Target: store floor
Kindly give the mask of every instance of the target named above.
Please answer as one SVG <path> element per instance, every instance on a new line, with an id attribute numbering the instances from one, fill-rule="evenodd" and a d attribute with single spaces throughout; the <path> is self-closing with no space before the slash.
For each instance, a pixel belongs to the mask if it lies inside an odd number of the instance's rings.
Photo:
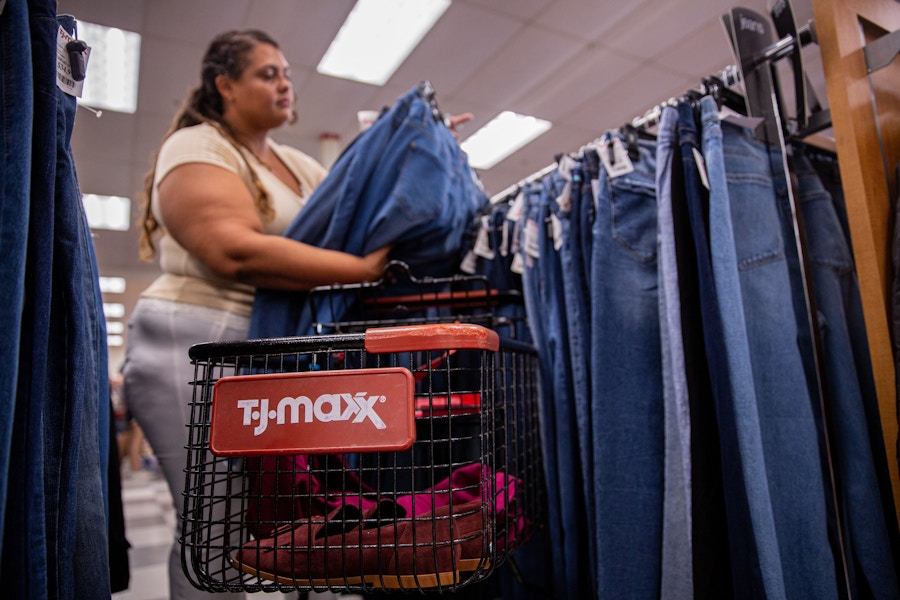
<path id="1" fill-rule="evenodd" d="M 129 551 L 130 573 L 130 589 L 112 595 L 112 600 L 168 600 L 168 584 L 167 561 L 175 524 L 176 515 L 163 478 L 151 471 L 143 470 L 134 473 L 124 466 L 122 478 L 122 494 L 127 538 L 133 548 Z M 286 595 L 277 593 L 253 594 L 252 597 L 269 600 L 294 599 L 297 595 Z M 339 597 L 330 593 L 310 593 L 309 600 L 333 600 Z M 361 597 L 352 595 L 342 595 L 340 600 L 353 600 Z"/>

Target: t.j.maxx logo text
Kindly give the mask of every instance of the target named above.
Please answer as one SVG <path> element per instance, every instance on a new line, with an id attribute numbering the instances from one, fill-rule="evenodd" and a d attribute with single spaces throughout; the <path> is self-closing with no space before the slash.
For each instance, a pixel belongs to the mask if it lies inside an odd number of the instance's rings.
<path id="1" fill-rule="evenodd" d="M 386 425 L 375 410 L 376 403 L 386 402 L 386 397 L 382 395 L 369 395 L 365 391 L 354 394 L 344 393 L 328 393 L 320 395 L 314 400 L 306 396 L 285 397 L 278 401 L 276 407 L 269 409 L 269 398 L 237 400 L 237 408 L 243 411 L 242 425 L 247 426 L 254 426 L 254 436 L 261 435 L 267 428 L 271 420 L 278 426 L 286 423 L 297 424 L 302 420 L 306 423 L 318 422 L 348 421 L 361 424 L 367 420 L 377 429 L 385 429 Z"/>

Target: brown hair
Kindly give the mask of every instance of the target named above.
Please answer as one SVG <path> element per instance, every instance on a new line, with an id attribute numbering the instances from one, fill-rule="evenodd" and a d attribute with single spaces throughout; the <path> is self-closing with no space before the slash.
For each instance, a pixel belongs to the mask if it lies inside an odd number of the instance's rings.
<path id="1" fill-rule="evenodd" d="M 177 130 L 207 122 L 217 128 L 230 143 L 236 147 L 244 146 L 236 138 L 231 128 L 223 118 L 223 100 L 215 84 L 218 74 L 234 79 L 239 78 L 248 65 L 250 52 L 261 42 L 279 48 L 277 42 L 264 32 L 250 29 L 238 31 L 229 31 L 216 36 L 209 45 L 202 61 L 200 85 L 190 93 L 166 134 L 165 139 Z M 140 239 L 140 259 L 150 261 L 155 253 L 154 237 L 160 227 L 151 210 L 151 196 L 156 170 L 157 153 L 153 161 L 154 165 L 145 177 L 142 197 L 143 214 L 140 220 L 142 231 Z M 241 153 L 253 179 L 257 191 L 255 203 L 262 216 L 271 220 L 275 214 L 270 205 L 268 192 L 261 183 L 257 174 L 245 155 Z"/>

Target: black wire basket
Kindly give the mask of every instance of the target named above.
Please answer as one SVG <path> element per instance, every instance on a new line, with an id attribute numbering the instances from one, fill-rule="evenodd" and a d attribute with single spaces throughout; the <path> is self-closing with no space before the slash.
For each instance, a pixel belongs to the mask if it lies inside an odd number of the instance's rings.
<path id="1" fill-rule="evenodd" d="M 476 323 L 446 323 L 447 315 L 431 317 L 439 323 L 420 322 L 420 306 L 413 309 L 415 323 L 314 336 L 200 344 L 189 351 L 196 370 L 189 433 L 181 544 L 184 570 L 196 587 L 210 591 L 380 590 L 413 591 L 451 591 L 486 578 L 528 539 L 543 513 L 543 477 L 537 418 L 537 358 L 531 346 Z M 357 329 L 358 322 L 345 321 L 340 329 Z M 477 317 L 490 325 L 490 308 Z"/>

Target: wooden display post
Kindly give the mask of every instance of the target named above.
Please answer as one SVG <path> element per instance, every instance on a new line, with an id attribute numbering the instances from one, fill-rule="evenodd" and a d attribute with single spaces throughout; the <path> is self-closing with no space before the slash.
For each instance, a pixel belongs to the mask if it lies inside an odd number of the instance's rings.
<path id="1" fill-rule="evenodd" d="M 867 66 L 866 47 L 900 29 L 900 4 L 894 0 L 813 0 L 814 19 L 823 65 L 834 133 L 864 311 L 895 505 L 900 518 L 900 470 L 897 459 L 898 428 L 894 361 L 891 342 L 890 321 L 892 270 L 893 200 L 898 192 L 895 169 L 900 162 L 900 58 L 871 73 Z"/>

